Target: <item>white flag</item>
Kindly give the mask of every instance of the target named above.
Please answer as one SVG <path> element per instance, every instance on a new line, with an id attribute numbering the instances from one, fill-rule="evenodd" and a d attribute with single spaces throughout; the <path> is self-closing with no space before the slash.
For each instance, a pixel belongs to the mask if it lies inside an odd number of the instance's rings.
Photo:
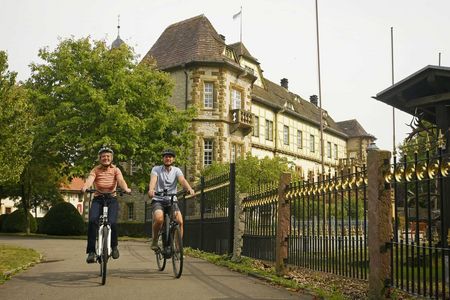
<path id="1" fill-rule="evenodd" d="M 242 10 L 239 11 L 239 12 L 233 15 L 233 20 L 234 20 L 240 16 L 241 16 L 241 14 Z"/>

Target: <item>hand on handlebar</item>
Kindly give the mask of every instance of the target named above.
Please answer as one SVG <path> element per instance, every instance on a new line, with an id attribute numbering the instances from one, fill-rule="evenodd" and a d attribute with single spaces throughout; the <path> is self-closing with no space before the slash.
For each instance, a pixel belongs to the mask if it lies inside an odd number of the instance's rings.
<path id="1" fill-rule="evenodd" d="M 152 199 L 153 199 L 155 195 L 155 190 L 149 190 L 148 194 L 151 200 Z"/>

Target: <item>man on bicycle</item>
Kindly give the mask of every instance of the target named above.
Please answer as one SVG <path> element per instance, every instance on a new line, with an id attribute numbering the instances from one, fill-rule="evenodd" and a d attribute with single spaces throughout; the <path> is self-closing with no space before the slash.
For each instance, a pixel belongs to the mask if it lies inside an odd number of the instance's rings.
<path id="1" fill-rule="evenodd" d="M 117 185 L 126 193 L 130 193 L 132 191 L 128 187 L 119 168 L 112 164 L 114 151 L 107 147 L 102 147 L 98 152 L 99 165 L 98 165 L 92 169 L 81 191 L 84 192 L 94 184 L 96 189 L 104 193 L 111 193 L 115 192 Z M 88 232 L 88 237 L 86 253 L 88 254 L 86 261 L 89 263 L 94 263 L 96 258 L 95 247 L 96 234 L 99 225 L 98 222 L 102 207 L 102 203 L 101 198 L 104 196 L 97 192 L 94 196 L 89 213 Z M 111 237 L 112 257 L 115 259 L 119 258 L 117 231 L 117 220 L 119 205 L 114 193 L 114 196 L 109 199 L 108 214 L 108 219 L 111 226 Z"/>
<path id="2" fill-rule="evenodd" d="M 149 185 L 149 190 L 148 194 L 152 201 L 151 203 L 153 220 L 152 233 L 152 241 L 151 250 L 158 250 L 157 239 L 158 233 L 162 226 L 163 222 L 163 209 L 164 205 L 170 202 L 170 198 L 155 194 L 156 193 L 161 193 L 165 191 L 169 194 L 173 194 L 177 193 L 177 184 L 178 182 L 192 195 L 196 194 L 185 178 L 181 170 L 173 165 L 176 156 L 173 150 L 168 149 L 163 151 L 162 154 L 163 165 L 153 167 L 151 174 Z M 176 201 L 174 202 L 173 207 L 176 219 L 180 227 L 182 237 L 183 235 L 183 218 Z"/>

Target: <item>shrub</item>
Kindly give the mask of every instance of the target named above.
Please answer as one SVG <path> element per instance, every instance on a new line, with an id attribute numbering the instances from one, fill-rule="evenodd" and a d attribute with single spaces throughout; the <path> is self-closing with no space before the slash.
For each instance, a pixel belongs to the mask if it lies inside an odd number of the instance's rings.
<path id="1" fill-rule="evenodd" d="M 80 235 L 84 234 L 85 230 L 84 222 L 82 217 L 76 208 L 71 204 L 67 202 L 60 202 L 51 208 L 48 213 L 44 217 L 40 225 L 40 232 L 51 235 Z"/>
<path id="2" fill-rule="evenodd" d="M 0 232 L 1 232 L 3 231 L 2 226 L 2 225 L 8 216 L 10 214 L 3 214 L 1 215 L 0 216 Z"/>
<path id="3" fill-rule="evenodd" d="M 147 235 L 146 232 L 145 227 L 146 223 L 132 222 L 127 222 L 125 223 L 119 223 L 117 224 L 117 228 L 118 236 L 139 237 L 148 237 L 148 233 Z"/>
<path id="4" fill-rule="evenodd" d="M 27 230 L 27 226 L 23 209 L 20 209 L 16 210 L 10 214 L 8 216 L 3 222 L 2 227 L 2 231 L 7 232 L 26 232 Z M 37 227 L 35 218 L 33 217 L 31 213 L 28 212 L 28 218 L 30 226 L 30 232 L 36 232 Z"/>

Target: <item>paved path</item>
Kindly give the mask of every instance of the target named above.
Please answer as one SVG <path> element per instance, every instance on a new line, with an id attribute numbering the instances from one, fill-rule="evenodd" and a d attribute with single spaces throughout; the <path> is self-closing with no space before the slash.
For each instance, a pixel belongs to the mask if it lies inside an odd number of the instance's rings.
<path id="1" fill-rule="evenodd" d="M 123 300 L 134 299 L 170 300 L 175 299 L 191 300 L 214 299 L 260 299 L 312 299 L 312 297 L 290 292 L 285 289 L 272 286 L 260 280 L 217 266 L 196 258 L 186 257 L 182 277 L 174 280 L 170 263 L 163 272 L 157 271 L 155 258 L 147 243 L 129 241 L 119 242 L 120 258 L 108 263 L 108 275 L 106 285 L 101 287 L 101 279 L 99 275 L 99 264 L 85 264 L 85 240 L 46 239 L 0 236 L 0 244 L 11 244 L 35 249 L 44 255 L 44 261 L 27 270 L 15 275 L 4 284 L 0 286 L 0 299 L 50 299 L 54 300 L 63 299 L 119 299 Z"/>

